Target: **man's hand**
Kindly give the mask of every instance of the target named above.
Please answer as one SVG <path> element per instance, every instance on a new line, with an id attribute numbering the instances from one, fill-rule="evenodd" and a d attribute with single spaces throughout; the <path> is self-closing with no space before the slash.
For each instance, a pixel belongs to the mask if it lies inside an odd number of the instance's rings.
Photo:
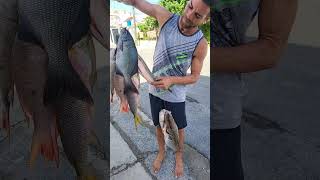
<path id="1" fill-rule="evenodd" d="M 157 88 L 159 88 L 167 90 L 173 85 L 172 77 L 168 76 L 166 77 L 159 77 L 155 79 L 157 80 L 151 83 L 151 84 L 155 86 Z"/>

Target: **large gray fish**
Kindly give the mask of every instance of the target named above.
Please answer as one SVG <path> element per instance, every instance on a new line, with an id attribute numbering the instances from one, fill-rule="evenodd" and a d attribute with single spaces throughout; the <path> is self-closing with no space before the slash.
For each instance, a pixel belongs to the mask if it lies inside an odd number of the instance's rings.
<path id="1" fill-rule="evenodd" d="M 141 118 L 139 114 L 137 113 L 136 108 L 134 101 L 130 101 L 130 99 L 136 99 L 135 97 L 139 95 L 138 89 L 132 80 L 132 77 L 138 73 L 138 55 L 134 40 L 133 39 L 131 35 L 127 29 L 123 28 L 120 33 L 118 40 L 116 51 L 116 73 L 120 75 L 124 78 L 124 94 L 127 98 L 129 105 L 130 109 L 134 116 L 134 121 L 136 126 L 141 123 Z"/>
<path id="2" fill-rule="evenodd" d="M 159 116 L 159 122 L 164 134 L 165 138 L 165 142 L 171 149 L 176 150 L 179 148 L 179 139 L 178 128 L 172 115 L 170 111 L 164 109 L 160 111 Z"/>
<path id="3" fill-rule="evenodd" d="M 122 30 L 121 28 L 120 37 L 119 35 L 116 51 L 116 73 L 123 76 L 125 82 L 124 93 L 125 95 L 127 91 L 134 91 L 138 93 L 138 90 L 133 83 L 131 79 L 131 77 L 137 73 L 138 73 L 138 55 L 134 40 L 133 39 L 130 33 L 127 29 L 123 28 Z"/>
<path id="4" fill-rule="evenodd" d="M 68 48 L 72 47 L 71 37 L 74 26 L 78 19 L 83 3 L 87 3 L 87 0 L 51 0 L 47 1 L 39 0 L 32 0 L 28 1 L 22 0 L 18 0 L 19 22 L 29 32 L 34 36 L 47 52 L 49 61 L 48 62 L 47 79 L 45 89 L 44 100 L 45 104 L 53 104 L 57 99 L 63 95 L 68 94 L 73 97 L 87 102 L 93 105 L 93 101 L 88 89 L 85 86 L 71 64 L 68 57 Z"/>

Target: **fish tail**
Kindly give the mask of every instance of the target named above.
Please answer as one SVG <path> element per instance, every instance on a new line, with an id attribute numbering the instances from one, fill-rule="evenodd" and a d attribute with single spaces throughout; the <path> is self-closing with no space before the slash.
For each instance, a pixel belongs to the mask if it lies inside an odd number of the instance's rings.
<path id="1" fill-rule="evenodd" d="M 135 128 L 137 129 L 137 126 L 140 124 L 142 124 L 141 117 L 139 115 L 135 114 L 134 117 Z"/>
<path id="2" fill-rule="evenodd" d="M 124 94 L 127 94 L 129 90 L 130 91 L 135 92 L 139 94 L 139 92 L 135 85 L 133 83 L 131 79 L 132 78 L 125 78 L 125 81 Z"/>
<path id="3" fill-rule="evenodd" d="M 81 100 L 90 104 L 93 104 L 93 100 L 91 95 L 88 89 L 84 84 L 81 79 L 79 75 L 72 66 L 71 62 L 69 60 L 67 52 L 66 52 L 64 60 L 60 61 L 61 65 L 55 65 L 60 62 L 54 59 L 50 59 L 50 53 L 48 53 L 49 57 L 48 72 L 48 77 L 45 88 L 44 99 L 44 103 L 46 104 L 50 103 L 55 102 L 57 98 L 61 97 L 63 95 L 67 94 L 77 99 Z"/>

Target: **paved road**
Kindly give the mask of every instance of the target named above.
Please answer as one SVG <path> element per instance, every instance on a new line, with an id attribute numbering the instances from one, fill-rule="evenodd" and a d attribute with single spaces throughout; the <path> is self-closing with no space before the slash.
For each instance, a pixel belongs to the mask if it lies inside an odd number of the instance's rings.
<path id="1" fill-rule="evenodd" d="M 320 130 L 319 132 L 320 120 L 319 110 L 320 102 L 320 73 L 319 69 L 320 65 L 319 58 L 320 45 L 319 24 L 313 21 L 319 14 L 320 2 L 315 0 L 299 1 L 300 5 L 296 23 L 290 38 L 290 44 L 279 64 L 275 69 L 250 74 L 246 76 L 248 87 L 248 95 L 245 100 L 244 114 L 243 119 L 243 149 L 244 167 L 246 176 L 246 180 L 285 180 L 320 179 L 319 165 L 320 163 Z M 254 35 L 257 30 L 256 26 L 252 26 L 248 35 Z"/>

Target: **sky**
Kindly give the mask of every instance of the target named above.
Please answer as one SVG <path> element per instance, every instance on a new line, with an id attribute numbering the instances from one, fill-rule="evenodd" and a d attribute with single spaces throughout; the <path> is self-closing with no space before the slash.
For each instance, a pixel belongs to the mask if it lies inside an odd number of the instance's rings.
<path id="1" fill-rule="evenodd" d="M 111 6 L 111 9 L 120 10 L 125 10 L 131 12 L 132 10 L 132 6 L 129 6 L 122 3 L 116 2 L 115 0 L 111 0 L 110 2 Z M 159 0 L 146 0 L 152 3 L 157 4 L 161 1 Z M 136 13 L 143 13 L 141 12 L 140 11 L 136 9 Z"/>

